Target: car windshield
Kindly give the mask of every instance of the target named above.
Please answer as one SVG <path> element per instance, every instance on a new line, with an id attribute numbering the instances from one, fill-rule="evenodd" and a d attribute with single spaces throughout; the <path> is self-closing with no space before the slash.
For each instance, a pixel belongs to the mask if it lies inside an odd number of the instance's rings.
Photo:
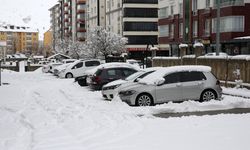
<path id="1" fill-rule="evenodd" d="M 144 73 L 146 72 L 144 71 L 139 71 L 131 75 L 124 79 L 127 81 L 130 81 L 135 79 Z"/>

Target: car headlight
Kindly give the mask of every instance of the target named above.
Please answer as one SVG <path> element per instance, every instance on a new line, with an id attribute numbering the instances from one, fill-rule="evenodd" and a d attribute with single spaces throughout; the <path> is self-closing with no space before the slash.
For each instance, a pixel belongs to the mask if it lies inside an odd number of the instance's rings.
<path id="1" fill-rule="evenodd" d="M 64 69 L 59 72 L 63 72 L 62 73 L 66 71 L 66 69 Z"/>
<path id="2" fill-rule="evenodd" d="M 118 85 L 109 86 L 105 87 L 104 85 L 103 90 L 112 90 L 117 88 L 122 84 L 116 84 Z"/>
<path id="3" fill-rule="evenodd" d="M 119 95 L 124 96 L 129 96 L 134 94 L 135 93 L 137 92 L 134 90 L 129 90 L 127 91 L 121 91 L 120 90 Z"/>

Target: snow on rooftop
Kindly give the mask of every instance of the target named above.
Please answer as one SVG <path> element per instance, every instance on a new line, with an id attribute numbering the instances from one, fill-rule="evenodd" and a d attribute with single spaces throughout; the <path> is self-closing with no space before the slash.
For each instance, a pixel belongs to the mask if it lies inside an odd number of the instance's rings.
<path id="1" fill-rule="evenodd" d="M 250 36 L 246 36 L 242 37 L 238 37 L 233 39 L 240 39 L 238 40 L 243 39 L 250 39 Z"/>
<path id="2" fill-rule="evenodd" d="M 122 63 L 116 62 L 114 63 L 108 63 L 102 64 L 92 69 L 88 70 L 85 72 L 87 75 L 91 75 L 95 73 L 98 69 L 104 68 L 108 68 L 121 67 L 128 68 L 132 68 L 136 70 L 137 70 L 141 69 L 137 67 L 137 66 L 129 64 L 130 63 Z"/>
<path id="3" fill-rule="evenodd" d="M 189 46 L 186 44 L 181 44 L 180 43 L 179 48 L 185 48 Z"/>
<path id="4" fill-rule="evenodd" d="M 6 26 L 0 26 L 0 31 L 5 32 L 27 32 L 34 33 L 38 33 L 38 29 L 36 29 L 28 27 L 20 26 L 8 25 Z"/>
<path id="5" fill-rule="evenodd" d="M 209 72 L 211 71 L 211 67 L 207 66 L 198 66 L 190 65 L 186 65 L 184 66 L 177 66 L 165 67 L 157 70 L 153 73 L 147 76 L 139 81 L 141 83 L 151 84 L 155 84 L 155 81 L 158 79 L 162 78 L 166 75 L 174 72 L 187 71 L 196 71 Z"/>
<path id="6" fill-rule="evenodd" d="M 202 43 L 198 42 L 193 45 L 194 48 L 199 47 L 204 47 L 204 45 Z"/>

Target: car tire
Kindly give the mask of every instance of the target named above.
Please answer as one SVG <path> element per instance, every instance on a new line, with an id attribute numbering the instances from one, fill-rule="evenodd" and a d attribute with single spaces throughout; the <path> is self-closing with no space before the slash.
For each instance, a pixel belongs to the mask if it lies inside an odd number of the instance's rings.
<path id="1" fill-rule="evenodd" d="M 151 95 L 146 93 L 142 93 L 144 94 L 139 94 L 141 95 L 137 96 L 136 101 L 136 105 L 139 106 L 152 106 L 153 104 L 153 99 Z"/>
<path id="2" fill-rule="evenodd" d="M 217 97 L 216 92 L 213 90 L 207 90 L 203 91 L 200 98 L 200 102 L 210 101 L 210 100 L 218 98 Z"/>
<path id="3" fill-rule="evenodd" d="M 77 81 L 80 86 L 87 86 L 86 77 L 85 79 L 81 79 Z"/>
<path id="4" fill-rule="evenodd" d="M 73 78 L 73 74 L 71 73 L 67 73 L 65 76 L 65 78 Z"/>

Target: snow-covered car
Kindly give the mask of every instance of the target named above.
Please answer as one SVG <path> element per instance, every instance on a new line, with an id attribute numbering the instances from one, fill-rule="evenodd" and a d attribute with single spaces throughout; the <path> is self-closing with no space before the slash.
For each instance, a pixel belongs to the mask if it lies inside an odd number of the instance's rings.
<path id="1" fill-rule="evenodd" d="M 63 64 L 72 63 L 76 61 L 78 59 L 63 59 L 62 62 Z"/>
<path id="2" fill-rule="evenodd" d="M 59 71 L 60 72 L 64 69 L 65 69 L 71 64 L 73 63 L 64 63 L 64 64 L 57 66 L 52 70 L 54 71 L 52 71 L 55 76 L 58 76 L 59 75 Z"/>
<path id="3" fill-rule="evenodd" d="M 124 79 L 139 70 L 136 66 L 126 63 L 107 63 L 99 66 L 92 70 L 92 74 L 88 75 L 87 80 L 86 80 L 91 89 L 97 90 L 101 90 L 103 85 L 104 85 L 115 80 L 122 79 Z"/>
<path id="4" fill-rule="evenodd" d="M 211 67 L 205 66 L 174 66 L 172 67 L 167 67 L 160 69 L 140 80 L 135 84 L 122 88 L 119 92 L 119 96 L 121 100 L 131 105 L 144 106 L 148 106 L 153 105 L 158 103 L 162 103 L 170 101 L 198 100 L 203 101 L 208 101 L 212 99 L 220 99 L 221 97 L 222 91 L 219 80 L 211 73 Z"/>
<path id="5" fill-rule="evenodd" d="M 118 93 L 120 87 L 124 87 L 125 86 L 130 84 L 128 83 L 137 82 L 141 79 L 158 69 L 162 67 L 151 67 L 153 68 L 149 68 L 141 70 L 131 75 L 124 79 L 122 79 L 116 80 L 107 84 L 102 87 L 102 94 L 104 98 L 108 100 L 112 100 Z"/>
<path id="6" fill-rule="evenodd" d="M 55 67 L 63 64 L 61 63 L 50 63 L 48 64 L 43 66 L 42 68 L 42 72 L 46 73 L 50 73 L 48 72 L 53 73 L 52 71 L 54 68 Z"/>
<path id="7" fill-rule="evenodd" d="M 137 60 L 133 59 L 127 59 L 126 62 L 132 65 L 135 65 L 136 67 L 140 67 L 140 65 Z"/>
<path id="8" fill-rule="evenodd" d="M 85 74 L 85 70 L 86 71 L 100 65 L 100 60 L 94 59 L 90 60 L 78 60 L 68 66 L 64 69 L 59 72 L 58 76 L 61 78 L 74 78 L 82 76 Z"/>

